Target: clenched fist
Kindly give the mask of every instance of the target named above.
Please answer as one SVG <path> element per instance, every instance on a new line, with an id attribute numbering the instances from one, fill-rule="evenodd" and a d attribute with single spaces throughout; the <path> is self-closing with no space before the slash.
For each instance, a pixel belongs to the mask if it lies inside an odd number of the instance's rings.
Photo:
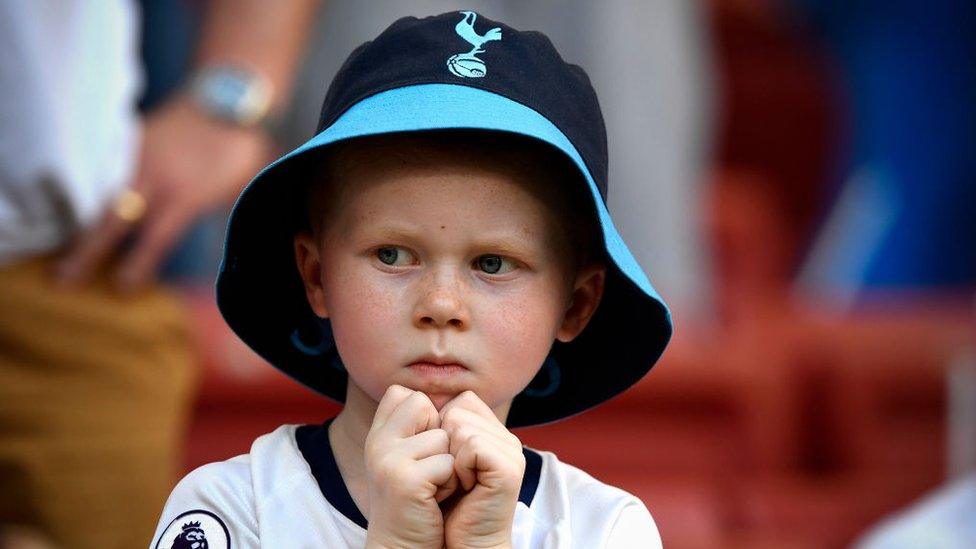
<path id="1" fill-rule="evenodd" d="M 369 527 L 367 533 L 367 547 L 401 547 L 441 549 L 444 545 L 444 522 L 438 503 L 454 492 L 457 482 L 447 432 L 440 428 L 440 418 L 434 405 L 424 393 L 394 385 L 389 387 L 379 404 L 371 427 L 365 442 L 365 465 L 369 505 Z"/>
<path id="2" fill-rule="evenodd" d="M 427 395 L 393 384 L 381 399 L 365 444 L 365 462 L 369 500 L 369 528 L 367 532 L 367 547 L 501 548 L 510 547 L 514 515 L 525 467 L 521 443 L 474 392 L 466 391 L 445 404 L 439 413 Z"/>
<path id="3" fill-rule="evenodd" d="M 461 486 L 445 504 L 445 540 L 448 548 L 489 547 L 495 548 L 510 547 L 514 516 L 526 464 L 520 440 L 508 430 L 487 405 L 473 391 L 466 391 L 448 402 L 440 411 L 440 427 L 448 434 L 450 454 L 454 457 L 454 468 Z"/>

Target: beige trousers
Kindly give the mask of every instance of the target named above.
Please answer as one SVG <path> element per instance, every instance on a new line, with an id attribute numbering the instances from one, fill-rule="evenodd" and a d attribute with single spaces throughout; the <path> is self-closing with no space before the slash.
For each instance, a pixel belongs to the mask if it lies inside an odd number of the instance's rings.
<path id="1" fill-rule="evenodd" d="M 40 530 L 61 546 L 76 548 L 128 548 L 148 546 L 164 500 L 173 486 L 194 383 L 188 324 L 177 296 L 158 286 L 130 297 L 115 294 L 105 278 L 82 288 L 67 290 L 55 288 L 50 274 L 53 258 L 40 258 L 0 267 L 0 525 L 21 524 Z"/>

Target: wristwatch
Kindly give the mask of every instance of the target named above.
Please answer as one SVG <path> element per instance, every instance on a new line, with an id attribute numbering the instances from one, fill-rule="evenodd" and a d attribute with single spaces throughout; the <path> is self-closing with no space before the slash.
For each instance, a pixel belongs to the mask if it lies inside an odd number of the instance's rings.
<path id="1" fill-rule="evenodd" d="M 211 65 L 198 70 L 190 82 L 189 91 L 191 98 L 208 113 L 224 121 L 238 126 L 249 127 L 266 122 L 271 104 L 271 84 L 268 79 L 253 71 L 242 67 L 227 65 Z"/>

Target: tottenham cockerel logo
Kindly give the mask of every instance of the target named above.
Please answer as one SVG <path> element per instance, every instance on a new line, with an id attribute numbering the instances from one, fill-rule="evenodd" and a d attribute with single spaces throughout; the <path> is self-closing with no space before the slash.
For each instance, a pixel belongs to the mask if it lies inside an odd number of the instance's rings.
<path id="1" fill-rule="evenodd" d="M 456 33 L 473 47 L 469 52 L 455 54 L 447 60 L 447 66 L 451 73 L 459 77 L 472 78 L 484 77 L 488 71 L 484 61 L 476 56 L 485 51 L 482 47 L 485 43 L 502 39 L 501 29 L 497 27 L 490 29 L 483 35 L 477 33 L 474 28 L 474 24 L 477 18 L 477 13 L 470 11 L 462 11 L 463 18 L 455 27 Z"/>

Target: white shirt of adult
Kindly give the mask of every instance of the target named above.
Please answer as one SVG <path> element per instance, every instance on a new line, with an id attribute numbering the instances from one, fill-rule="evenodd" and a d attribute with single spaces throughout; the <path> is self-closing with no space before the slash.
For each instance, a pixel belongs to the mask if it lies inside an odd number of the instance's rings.
<path id="1" fill-rule="evenodd" d="M 66 242 L 73 233 L 94 223 L 132 177 L 139 148 L 139 121 L 136 104 L 142 83 L 141 64 L 138 57 L 139 26 L 137 7 L 127 0 L 0 0 L 0 88 L 4 94 L 0 106 L 0 264 L 53 250 Z"/>
<path id="2" fill-rule="evenodd" d="M 249 454 L 202 466 L 189 474 L 177 485 L 166 503 L 150 547 L 154 549 L 169 549 L 205 539 L 211 549 L 230 547 L 241 549 L 264 547 L 364 547 L 367 523 L 350 498 L 328 447 L 327 427 L 305 426 L 310 437 L 297 436 L 297 425 L 286 425 L 255 440 Z M 528 466 L 514 517 L 513 542 L 514 548 L 660 549 L 661 541 L 654 521 L 642 501 L 623 490 L 602 483 L 581 470 L 558 460 L 551 452 L 527 450 L 536 456 L 536 467 Z"/>

